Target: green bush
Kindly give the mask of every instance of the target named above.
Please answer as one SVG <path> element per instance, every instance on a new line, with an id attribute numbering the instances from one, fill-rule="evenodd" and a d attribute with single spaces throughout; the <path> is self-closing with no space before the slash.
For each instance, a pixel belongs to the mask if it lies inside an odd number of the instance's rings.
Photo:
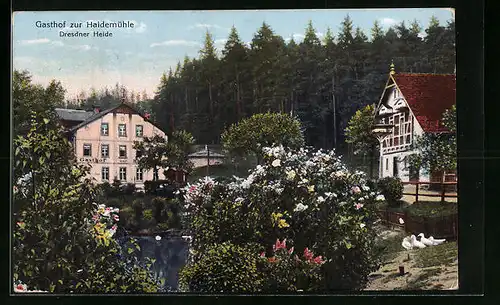
<path id="1" fill-rule="evenodd" d="M 263 163 L 259 165 L 244 179 L 237 179 L 232 183 L 218 183 L 210 179 L 204 179 L 197 184 L 191 185 L 184 190 L 185 204 L 182 211 L 187 213 L 186 223 L 194 236 L 193 250 L 205 253 L 204 245 L 228 242 L 242 246 L 248 243 L 257 243 L 269 253 L 274 242 L 278 239 L 286 238 L 294 243 L 295 251 L 301 253 L 308 246 L 311 250 L 328 258 L 321 269 L 321 287 L 304 287 L 305 290 L 323 291 L 354 290 L 363 288 L 368 280 L 368 275 L 378 267 L 378 261 L 373 247 L 375 232 L 374 222 L 377 218 L 374 204 L 378 194 L 368 186 L 365 175 L 359 172 L 350 172 L 333 152 L 314 152 L 303 149 L 296 150 L 281 147 L 263 148 Z"/>
<path id="2" fill-rule="evenodd" d="M 140 222 L 142 220 L 143 216 L 144 206 L 145 206 L 144 202 L 140 199 L 133 200 L 132 207 L 134 211 L 135 220 L 136 222 Z"/>
<path id="3" fill-rule="evenodd" d="M 444 202 L 444 203 L 437 201 L 431 201 L 427 202 L 423 201 L 421 202 L 417 202 L 407 207 L 408 214 L 412 216 L 439 217 L 448 216 L 453 215 L 458 213 L 458 204 L 453 202 Z"/>
<path id="4" fill-rule="evenodd" d="M 154 217 L 157 223 L 158 223 L 162 222 L 164 218 L 163 216 L 166 203 L 166 199 L 161 197 L 154 197 L 151 202 L 153 209 Z"/>
<path id="5" fill-rule="evenodd" d="M 120 220 L 121 225 L 126 228 L 130 228 L 130 226 L 134 224 L 134 220 L 135 216 L 134 209 L 130 206 L 126 206 L 121 209 L 119 214 Z"/>
<path id="6" fill-rule="evenodd" d="M 389 205 L 394 206 L 399 204 L 399 200 L 402 198 L 404 189 L 401 179 L 392 177 L 387 177 L 380 179 L 378 183 L 378 187 L 380 191 L 385 198 Z"/>
<path id="7" fill-rule="evenodd" d="M 124 186 L 123 187 L 123 193 L 126 195 L 131 195 L 135 193 L 136 191 L 136 187 L 134 183 L 128 183 Z"/>
<path id="8" fill-rule="evenodd" d="M 27 187 L 34 192 L 15 194 L 14 205 L 19 206 L 18 213 L 13 217 L 16 224 L 13 229 L 12 243 L 13 260 L 13 279 L 27 285 L 29 290 L 40 290 L 57 293 L 118 293 L 123 292 L 134 293 L 157 292 L 159 286 L 149 271 L 135 260 L 122 260 L 120 247 L 112 235 L 118 228 L 107 220 L 118 220 L 102 207 L 98 207 L 102 212 L 97 213 L 98 208 L 95 204 L 96 192 L 93 182 L 89 178 L 89 169 L 75 161 L 73 149 L 60 129 L 46 129 L 47 119 L 34 117 L 28 134 L 15 140 L 15 181 L 36 169 L 36 185 L 28 183 Z M 14 185 L 22 191 L 24 185 Z"/>
<path id="9" fill-rule="evenodd" d="M 152 209 L 145 209 L 143 213 L 143 219 L 147 221 L 150 221 L 154 219 L 153 214 L 153 213 Z"/>
<path id="10" fill-rule="evenodd" d="M 204 293 L 254 293 L 260 291 L 263 280 L 260 273 L 258 272 L 257 267 L 259 257 L 254 250 L 246 247 L 238 246 L 227 242 L 225 243 L 208 246 L 200 258 L 194 264 L 186 265 L 181 271 L 179 275 L 179 286 L 182 291 L 188 291 Z"/>
<path id="11" fill-rule="evenodd" d="M 124 204 L 124 201 L 117 198 L 110 198 L 105 202 L 102 203 L 105 204 L 107 206 L 118 208 L 122 208 Z"/>

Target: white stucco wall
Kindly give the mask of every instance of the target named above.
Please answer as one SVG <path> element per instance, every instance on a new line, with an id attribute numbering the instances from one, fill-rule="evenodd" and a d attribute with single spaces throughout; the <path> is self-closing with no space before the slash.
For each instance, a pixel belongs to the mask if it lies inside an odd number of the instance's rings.
<path id="1" fill-rule="evenodd" d="M 394 160 L 395 156 L 399 160 L 397 168 L 397 175 L 401 180 L 405 182 L 409 181 L 409 171 L 408 162 L 403 161 L 405 157 L 416 152 L 416 150 L 409 149 L 391 152 L 384 154 L 382 150 L 382 142 L 381 142 L 379 166 L 379 174 L 380 178 L 387 177 L 394 177 Z M 398 90 L 395 97 L 394 92 L 397 88 L 390 88 L 391 92 L 388 96 L 386 101 L 382 103 L 395 108 L 393 113 L 399 113 L 397 105 L 403 102 L 408 106 L 408 105 L 402 94 Z M 408 108 L 413 122 L 412 141 L 414 141 L 415 137 L 423 135 L 424 131 L 412 112 L 411 108 Z M 419 181 L 429 181 L 430 178 L 428 174 L 421 170 L 419 174 Z M 383 112 L 387 113 L 388 108 L 382 106 L 380 109 L 385 111 L 379 112 L 380 115 Z M 403 97 L 403 100 L 398 99 Z"/>

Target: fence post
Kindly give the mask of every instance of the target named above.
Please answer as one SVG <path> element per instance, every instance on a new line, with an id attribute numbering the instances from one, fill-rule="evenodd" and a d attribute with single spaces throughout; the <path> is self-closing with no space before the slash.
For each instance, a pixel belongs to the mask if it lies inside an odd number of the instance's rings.
<path id="1" fill-rule="evenodd" d="M 444 180 L 441 185 L 442 188 L 441 193 L 441 203 L 444 203 L 445 197 L 445 185 Z"/>
<path id="2" fill-rule="evenodd" d="M 416 188 L 415 199 L 416 204 L 418 201 L 418 196 L 419 186 L 419 182 L 416 182 L 415 184 Z"/>

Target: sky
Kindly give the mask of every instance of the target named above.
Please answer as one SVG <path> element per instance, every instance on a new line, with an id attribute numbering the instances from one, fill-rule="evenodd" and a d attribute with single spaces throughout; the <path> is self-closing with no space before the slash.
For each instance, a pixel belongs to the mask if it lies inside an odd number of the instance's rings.
<path id="1" fill-rule="evenodd" d="M 275 33 L 288 40 L 292 37 L 299 43 L 302 39 L 307 24 L 310 19 L 321 39 L 329 26 L 335 36 L 340 29 L 340 24 L 348 13 L 355 27 L 360 27 L 370 38 L 370 30 L 376 19 L 386 29 L 403 21 L 408 23 L 416 19 L 425 30 L 432 15 L 443 25 L 454 18 L 452 9 L 442 8 L 424 8 L 426 9 L 320 10 L 185 11 L 129 11 L 101 12 L 97 11 L 79 12 L 15 12 L 13 18 L 12 45 L 13 69 L 30 71 L 34 82 L 45 86 L 53 79 L 59 80 L 67 91 L 66 98 L 74 98 L 78 92 L 92 88 L 113 87 L 117 82 L 136 92 L 146 91 L 150 96 L 155 92 L 162 74 L 170 68 L 174 69 L 178 61 L 182 62 L 185 56 L 198 57 L 207 29 L 212 34 L 217 50 L 222 50 L 230 29 L 234 25 L 243 41 L 249 43 L 263 22 L 269 24 Z M 133 24 L 134 28 L 123 28 L 97 29 L 87 27 L 87 21 L 119 22 L 126 21 Z M 88 33 L 88 37 L 61 37 L 60 32 L 69 33 L 73 32 Z M 93 37 L 95 31 L 112 33 L 112 37 Z M 64 27 L 41 27 L 41 24 L 60 23 L 66 21 Z M 82 27 L 78 29 L 70 28 L 70 24 L 82 22 Z"/>

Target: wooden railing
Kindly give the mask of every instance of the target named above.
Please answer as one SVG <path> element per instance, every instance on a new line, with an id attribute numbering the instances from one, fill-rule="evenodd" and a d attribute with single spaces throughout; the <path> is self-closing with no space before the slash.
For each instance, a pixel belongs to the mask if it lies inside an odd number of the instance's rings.
<path id="1" fill-rule="evenodd" d="M 447 182 L 441 181 L 443 182 L 437 182 L 429 181 L 431 182 L 414 181 L 410 181 L 408 182 L 402 182 L 404 186 L 405 185 L 415 185 L 415 192 L 413 193 L 404 192 L 403 195 L 406 195 L 415 196 L 415 202 L 418 202 L 419 196 L 422 197 L 439 197 L 441 198 L 441 202 L 445 202 L 445 198 L 456 198 L 459 196 L 456 194 L 447 194 L 446 191 L 446 186 L 457 185 L 456 181 Z M 419 186 L 422 185 L 440 185 L 441 187 L 440 194 L 425 194 L 419 193 Z"/>

